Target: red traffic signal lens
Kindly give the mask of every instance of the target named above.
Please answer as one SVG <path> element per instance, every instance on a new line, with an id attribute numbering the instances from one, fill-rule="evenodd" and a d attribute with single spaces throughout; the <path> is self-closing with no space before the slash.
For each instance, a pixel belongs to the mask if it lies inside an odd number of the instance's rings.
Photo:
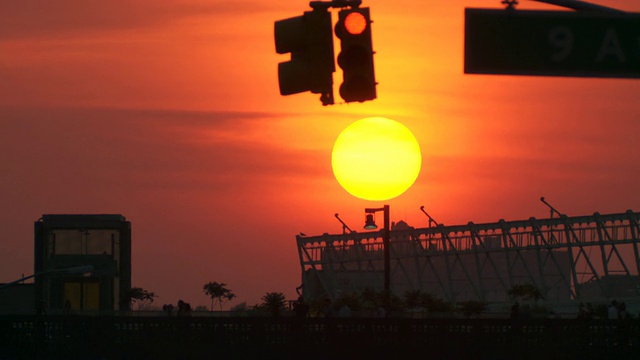
<path id="1" fill-rule="evenodd" d="M 362 34 L 365 30 L 367 26 L 367 21 L 364 15 L 359 12 L 355 11 L 350 13 L 345 17 L 344 22 L 344 27 L 347 32 L 352 35 L 358 35 Z"/>

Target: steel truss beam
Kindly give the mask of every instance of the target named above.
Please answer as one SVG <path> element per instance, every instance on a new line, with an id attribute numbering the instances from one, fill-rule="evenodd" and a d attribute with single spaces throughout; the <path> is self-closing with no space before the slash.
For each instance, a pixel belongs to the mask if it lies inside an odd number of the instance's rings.
<path id="1" fill-rule="evenodd" d="M 474 299 L 486 302 L 507 301 L 507 291 L 516 284 L 531 283 L 539 289 L 548 300 L 565 300 L 615 296 L 622 292 L 627 295 L 640 296 L 640 252 L 637 245 L 640 240 L 640 213 L 629 210 L 625 213 L 568 217 L 564 214 L 557 218 L 500 221 L 493 223 L 446 226 L 440 224 L 434 227 L 391 231 L 391 290 L 399 296 L 407 290 L 421 290 L 451 301 L 457 301 Z M 307 286 L 305 297 L 338 297 L 342 294 L 361 291 L 365 288 L 381 289 L 383 282 L 383 230 L 372 232 L 314 236 L 297 236 L 297 245 L 304 283 L 316 281 L 315 286 Z"/>

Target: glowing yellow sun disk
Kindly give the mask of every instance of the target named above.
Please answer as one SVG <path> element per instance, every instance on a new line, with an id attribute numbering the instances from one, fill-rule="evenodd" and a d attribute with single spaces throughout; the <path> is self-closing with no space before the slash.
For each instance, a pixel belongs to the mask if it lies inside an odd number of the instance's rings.
<path id="1" fill-rule="evenodd" d="M 336 140 L 332 152 L 332 166 L 335 177 L 343 188 L 351 194 L 359 198 L 376 201 L 391 199 L 404 193 L 417 179 L 421 166 L 421 152 L 418 142 L 410 130 L 400 123 L 383 117 L 373 117 L 359 120 L 353 123 L 343 130 Z"/>

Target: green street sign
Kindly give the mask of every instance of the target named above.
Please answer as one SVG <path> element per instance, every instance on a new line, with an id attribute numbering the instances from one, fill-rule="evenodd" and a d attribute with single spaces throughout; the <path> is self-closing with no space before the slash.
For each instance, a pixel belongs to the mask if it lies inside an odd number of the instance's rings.
<path id="1" fill-rule="evenodd" d="M 466 8 L 465 13 L 465 50 L 464 72 L 470 74 L 501 74 L 547 76 L 640 78 L 640 13 L 614 14 L 587 12 L 480 9 Z"/>

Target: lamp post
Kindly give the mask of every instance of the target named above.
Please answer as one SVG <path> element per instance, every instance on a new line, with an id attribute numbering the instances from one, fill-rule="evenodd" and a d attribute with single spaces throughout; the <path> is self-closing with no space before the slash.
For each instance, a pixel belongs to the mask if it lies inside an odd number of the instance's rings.
<path id="1" fill-rule="evenodd" d="M 38 276 L 52 274 L 56 273 L 75 274 L 80 274 L 91 273 L 93 270 L 93 266 L 89 265 L 85 265 L 83 266 L 79 266 L 60 269 L 56 269 L 44 271 L 27 276 L 6 284 L 0 286 L 0 290 L 20 283 L 31 278 Z"/>
<path id="2" fill-rule="evenodd" d="M 384 214 L 383 241 L 384 265 L 384 289 L 386 296 L 390 296 L 390 286 L 391 282 L 390 269 L 390 236 L 389 205 L 385 205 L 381 208 L 365 208 L 365 224 L 364 229 L 371 230 L 378 228 L 375 222 L 374 213 L 382 211 Z"/>

